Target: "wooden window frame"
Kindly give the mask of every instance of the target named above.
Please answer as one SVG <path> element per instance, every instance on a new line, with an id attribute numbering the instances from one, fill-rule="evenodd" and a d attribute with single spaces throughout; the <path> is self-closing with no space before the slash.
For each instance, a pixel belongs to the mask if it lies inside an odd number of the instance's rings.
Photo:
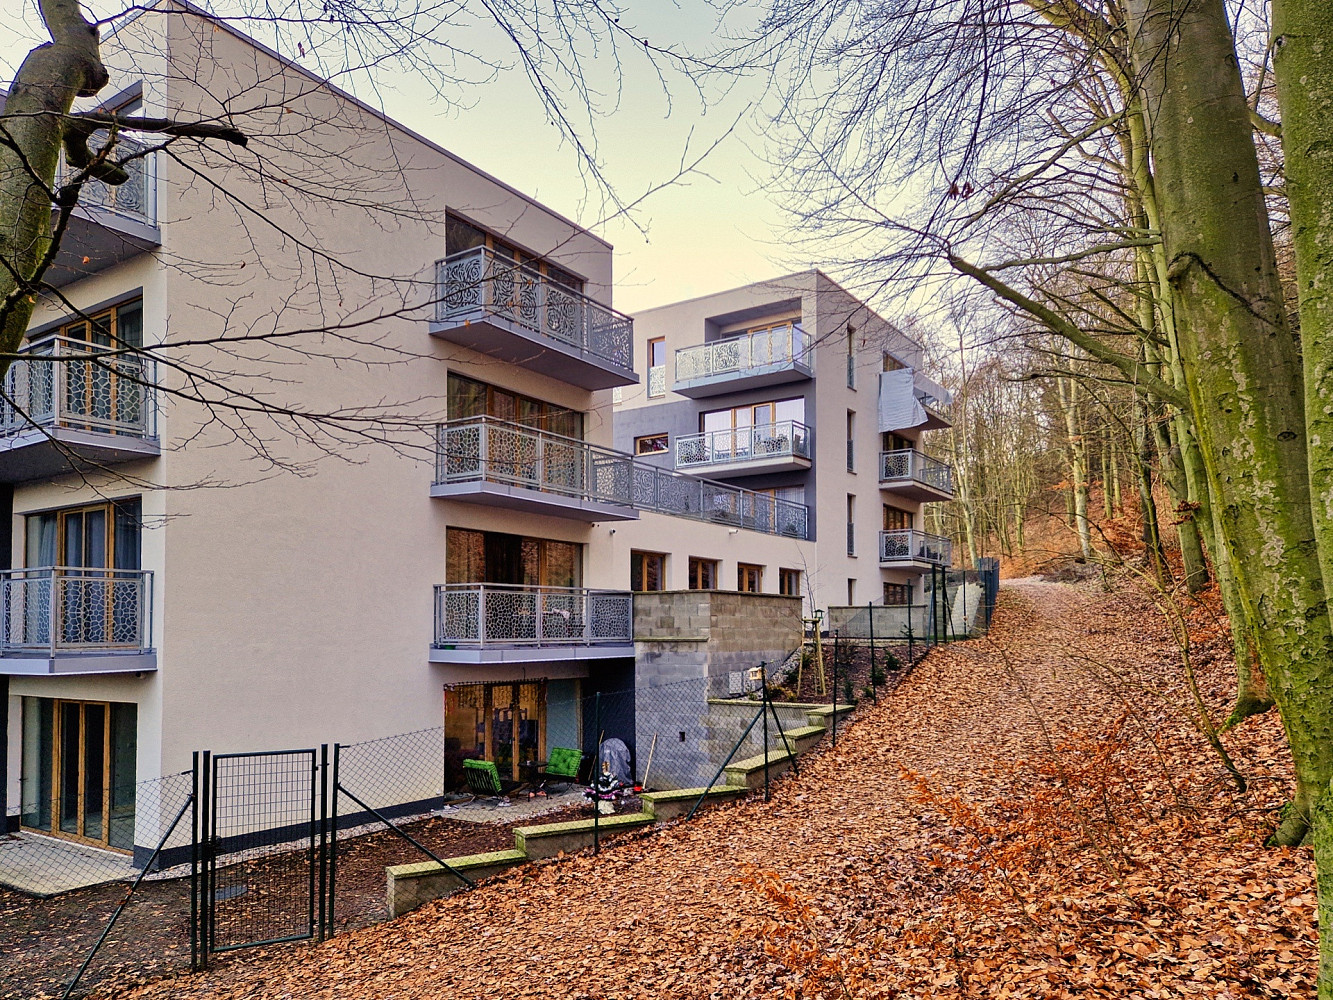
<path id="1" fill-rule="evenodd" d="M 801 597 L 802 570 L 787 568 L 779 568 L 779 593 L 784 596 L 792 596 Z"/>
<path id="2" fill-rule="evenodd" d="M 634 440 L 634 454 L 637 456 L 654 455 L 667 453 L 670 449 L 668 432 L 637 436 Z M 645 449 L 644 444 L 659 440 L 663 443 L 661 448 Z"/>
<path id="3" fill-rule="evenodd" d="M 689 580 L 689 590 L 716 590 L 720 564 L 720 560 L 690 556 L 688 570 Z M 710 585 L 704 586 L 705 574 L 710 578 Z"/>
<path id="4" fill-rule="evenodd" d="M 737 591 L 744 593 L 762 593 L 763 573 L 764 567 L 758 564 L 738 563 L 737 570 Z"/>
<path id="5" fill-rule="evenodd" d="M 487 228 L 453 212 L 447 212 L 446 225 L 451 223 L 460 224 L 473 230 L 483 238 L 486 249 L 504 256 L 522 265 L 534 268 L 553 281 L 580 294 L 585 294 L 587 279 L 576 274 L 495 234 Z M 449 251 L 446 245 L 446 256 Z"/>
<path id="6" fill-rule="evenodd" d="M 632 550 L 630 554 L 631 560 L 631 590 L 635 592 L 658 592 L 666 590 L 666 566 L 667 554 L 643 550 Z M 657 588 L 641 587 L 635 588 L 633 579 L 635 574 L 635 567 L 638 566 L 638 574 L 641 583 L 646 583 L 648 579 L 648 560 L 656 560 L 658 564 L 658 579 L 661 585 Z"/>

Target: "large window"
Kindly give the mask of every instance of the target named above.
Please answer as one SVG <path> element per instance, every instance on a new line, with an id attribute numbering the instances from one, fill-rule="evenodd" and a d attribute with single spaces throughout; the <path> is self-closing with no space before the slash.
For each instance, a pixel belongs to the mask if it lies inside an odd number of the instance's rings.
<path id="1" fill-rule="evenodd" d="M 84 507 L 71 508 L 28 515 L 26 519 L 25 566 L 29 568 L 56 566 L 101 569 L 140 569 L 140 503 L 137 497 Z"/>
<path id="2" fill-rule="evenodd" d="M 855 538 L 856 534 L 855 527 L 855 510 L 856 496 L 849 493 L 846 497 L 847 539 L 847 555 L 856 555 L 856 549 Z"/>
<path id="3" fill-rule="evenodd" d="M 707 412 L 700 414 L 700 430 L 704 432 L 715 432 L 739 430 L 746 430 L 752 427 L 771 425 L 776 422 L 789 421 L 804 423 L 805 415 L 805 401 L 803 397 L 792 398 Z"/>
<path id="4" fill-rule="evenodd" d="M 883 511 L 883 527 L 886 531 L 911 529 L 913 518 L 912 513 L 884 504 Z"/>
<path id="5" fill-rule="evenodd" d="M 801 596 L 801 583 L 802 571 L 797 569 L 781 568 L 779 572 L 779 593 L 785 596 Z"/>
<path id="6" fill-rule="evenodd" d="M 447 382 L 447 415 L 450 420 L 479 416 L 487 416 L 581 440 L 584 434 L 583 413 L 521 395 L 451 372 Z"/>
<path id="7" fill-rule="evenodd" d="M 446 536 L 446 583 L 487 583 L 529 586 L 581 587 L 581 546 L 574 543 L 494 532 L 485 532 L 450 527 Z"/>
<path id="8" fill-rule="evenodd" d="M 712 590 L 717 588 L 718 572 L 718 561 L 714 560 L 695 557 L 690 557 L 688 566 L 689 574 L 689 588 L 696 590 Z"/>
<path id="9" fill-rule="evenodd" d="M 22 775 L 21 824 L 29 828 L 125 851 L 133 850 L 136 782 L 137 707 L 130 704 L 24 697 L 22 721 Z"/>
<path id="10" fill-rule="evenodd" d="M 848 472 L 856 472 L 855 453 L 856 413 L 850 409 L 846 413 L 846 467 Z"/>
<path id="11" fill-rule="evenodd" d="M 762 593 L 762 583 L 763 567 L 758 565 L 739 563 L 738 568 L 737 591 L 748 593 Z"/>
<path id="12" fill-rule="evenodd" d="M 537 270 L 554 281 L 577 292 L 583 292 L 584 283 L 582 279 L 536 255 L 527 252 L 512 243 L 450 213 L 446 219 L 445 243 L 447 256 L 468 250 L 483 247 L 490 249 L 498 256 L 504 257 Z"/>
<path id="13" fill-rule="evenodd" d="M 63 325 L 53 333 L 73 340 L 105 347 L 141 347 L 143 323 L 142 314 L 142 300 L 137 299 L 109 308 L 92 316 L 91 320 L 80 318 Z M 37 339 L 52 335 L 51 331 L 39 335 Z"/>
<path id="14" fill-rule="evenodd" d="M 648 340 L 647 351 L 649 370 L 647 393 L 649 397 L 660 397 L 666 394 L 665 366 L 666 360 L 666 345 L 665 338 L 659 337 Z"/>
<path id="15" fill-rule="evenodd" d="M 893 606 L 903 606 L 911 603 L 912 584 L 901 584 L 884 582 L 883 587 L 883 604 Z"/>
<path id="16" fill-rule="evenodd" d="M 666 556 L 661 553 L 638 551 L 631 551 L 631 591 L 665 591 L 665 566 Z"/>

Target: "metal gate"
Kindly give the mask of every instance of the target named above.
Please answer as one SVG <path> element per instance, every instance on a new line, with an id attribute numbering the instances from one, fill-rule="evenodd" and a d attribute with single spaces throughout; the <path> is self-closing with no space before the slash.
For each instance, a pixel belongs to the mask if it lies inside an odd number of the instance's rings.
<path id="1" fill-rule="evenodd" d="M 200 755 L 200 810 L 196 818 L 193 897 L 195 966 L 202 967 L 211 953 L 313 937 L 325 927 L 327 747 L 281 751 Z"/>

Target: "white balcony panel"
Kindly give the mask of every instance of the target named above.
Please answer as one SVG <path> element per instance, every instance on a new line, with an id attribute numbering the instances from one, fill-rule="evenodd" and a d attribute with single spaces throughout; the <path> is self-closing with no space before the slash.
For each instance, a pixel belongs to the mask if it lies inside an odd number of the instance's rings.
<path id="1" fill-rule="evenodd" d="M 952 425 L 949 409 L 951 400 L 947 391 L 920 373 L 907 368 L 879 373 L 878 431 L 891 432 L 912 429 L 928 430 L 945 428 Z"/>
<path id="2" fill-rule="evenodd" d="M 633 369 L 633 319 L 547 277 L 532 267 L 518 264 L 483 247 L 451 255 L 436 263 L 437 309 L 429 331 L 439 338 L 582 388 L 593 390 L 636 384 L 639 380 Z"/>

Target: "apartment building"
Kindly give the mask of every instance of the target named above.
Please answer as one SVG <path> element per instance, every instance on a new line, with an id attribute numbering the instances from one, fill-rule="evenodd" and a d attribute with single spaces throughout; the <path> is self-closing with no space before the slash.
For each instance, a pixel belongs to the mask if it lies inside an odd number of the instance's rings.
<path id="1" fill-rule="evenodd" d="M 124 851 L 156 840 L 136 817 L 136 783 L 187 769 L 193 750 L 225 752 L 362 740 L 444 725 L 447 753 L 491 758 L 508 774 L 552 745 L 579 745 L 587 693 L 633 685 L 632 587 L 657 587 L 652 562 L 632 560 L 628 527 L 703 554 L 773 541 L 784 563 L 800 565 L 807 512 L 768 494 L 639 461 L 613 448 L 611 392 L 636 386 L 633 320 L 612 308 L 612 248 L 602 239 L 234 30 L 181 3 L 146 9 L 104 33 L 105 107 L 157 116 L 214 118 L 222 107 L 253 138 L 246 154 L 180 143 L 132 162 L 129 185 L 86 188 L 24 346 L 9 375 L 0 424 L 0 558 L 0 811 L 9 825 Z"/>
<path id="2" fill-rule="evenodd" d="M 950 563 L 950 541 L 924 531 L 922 505 L 952 497 L 952 469 L 921 451 L 924 432 L 949 426 L 949 393 L 923 373 L 923 348 L 821 272 L 811 270 L 638 313 L 634 327 L 640 382 L 617 392 L 615 446 L 658 466 L 729 482 L 809 511 L 808 539 L 800 564 L 784 563 L 777 553 L 759 551 L 749 561 L 724 564 L 719 574 L 738 588 L 802 594 L 812 608 L 881 602 L 904 605 L 920 594 L 922 573 Z M 653 551 L 652 536 L 631 529 L 635 544 Z M 664 556 L 680 572 L 681 555 Z"/>

